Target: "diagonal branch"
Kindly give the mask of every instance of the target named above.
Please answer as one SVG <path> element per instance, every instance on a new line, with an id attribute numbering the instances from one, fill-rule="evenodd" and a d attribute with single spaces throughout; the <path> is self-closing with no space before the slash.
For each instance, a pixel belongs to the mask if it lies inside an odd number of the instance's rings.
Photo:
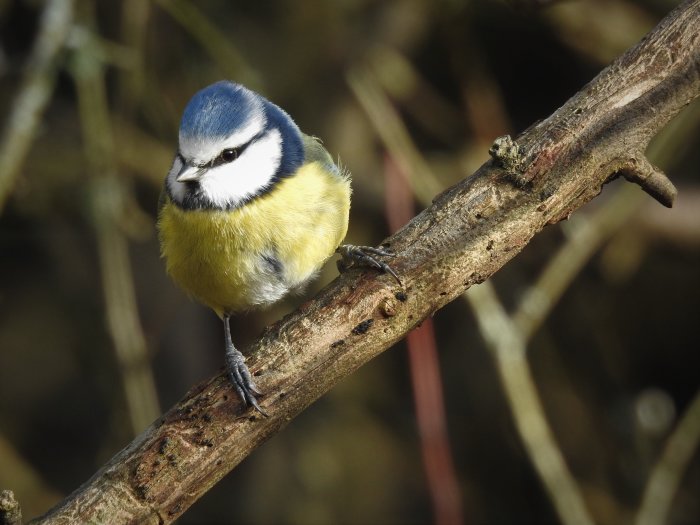
<path id="1" fill-rule="evenodd" d="M 472 284 L 484 281 L 517 254 L 544 226 L 567 217 L 601 191 L 602 185 L 622 172 L 628 174 L 631 159 L 638 160 L 652 137 L 700 91 L 700 0 L 687 1 L 668 16 L 647 37 L 601 73 L 555 113 L 517 137 L 519 157 L 508 173 L 491 160 L 473 175 L 435 198 L 432 205 L 385 242 L 400 255 L 393 262 L 405 286 L 399 289 L 391 277 L 353 270 L 335 281 L 309 303 L 268 329 L 252 348 L 249 363 L 266 395 L 261 402 L 271 417 L 263 419 L 252 413 L 244 414 L 223 373 L 193 388 L 186 396 L 68 498 L 37 523 L 101 522 L 108 517 L 110 522 L 172 522 L 246 456 L 340 380 L 396 342 L 428 316 L 462 294 Z M 634 179 L 644 187 L 647 179 Z"/>

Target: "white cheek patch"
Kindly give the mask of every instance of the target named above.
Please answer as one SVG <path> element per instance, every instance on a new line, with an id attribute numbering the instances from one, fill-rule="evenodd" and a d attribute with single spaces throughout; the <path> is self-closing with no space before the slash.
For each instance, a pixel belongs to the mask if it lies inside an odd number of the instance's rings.
<path id="1" fill-rule="evenodd" d="M 259 193 L 263 189 L 267 187 L 277 172 L 280 165 L 282 153 L 280 131 L 273 129 L 248 146 L 238 159 L 232 162 L 211 168 L 204 174 L 200 181 L 201 191 L 204 197 L 216 207 L 224 208 L 236 205 Z"/>

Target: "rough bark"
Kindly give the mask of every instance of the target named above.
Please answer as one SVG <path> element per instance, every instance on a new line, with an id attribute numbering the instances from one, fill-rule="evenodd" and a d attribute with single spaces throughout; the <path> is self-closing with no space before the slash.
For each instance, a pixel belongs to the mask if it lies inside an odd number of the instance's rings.
<path id="1" fill-rule="evenodd" d="M 265 396 L 260 401 L 270 418 L 243 411 L 223 372 L 198 386 L 111 460 L 77 491 L 35 523 L 107 522 L 112 523 L 170 523 L 251 452 L 344 377 L 405 336 L 415 326 L 476 283 L 484 281 L 517 254 L 545 226 L 565 218 L 602 191 L 603 184 L 620 175 L 635 182 L 665 205 L 670 205 L 676 192 L 669 180 L 646 160 L 644 152 L 651 138 L 700 91 L 700 0 L 688 1 L 671 13 L 644 39 L 596 77 L 550 117 L 525 131 L 514 145 L 500 140 L 491 160 L 470 177 L 436 197 L 432 205 L 384 243 L 399 254 L 392 262 L 404 285 L 400 288 L 391 276 L 353 269 L 329 285 L 316 298 L 268 329 L 250 350 L 249 363 Z"/>

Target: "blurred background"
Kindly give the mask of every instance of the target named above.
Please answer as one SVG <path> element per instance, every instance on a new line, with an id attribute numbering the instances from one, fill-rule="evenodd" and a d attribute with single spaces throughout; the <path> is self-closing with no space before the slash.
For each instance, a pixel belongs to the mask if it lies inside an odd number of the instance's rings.
<path id="1" fill-rule="evenodd" d="M 421 210 L 435 193 L 460 181 L 488 159 L 487 149 L 497 135 L 518 133 L 548 115 L 647 32 L 679 3 L 668 0 L 555 1 L 377 0 L 242 2 L 218 0 L 77 0 L 71 13 L 69 1 L 0 0 L 0 487 L 14 490 L 27 518 L 41 514 L 83 482 L 197 382 L 213 375 L 223 365 L 220 320 L 177 290 L 164 274 L 154 226 L 160 187 L 175 152 L 180 114 L 192 93 L 223 77 L 257 90 L 288 111 L 304 131 L 322 138 L 328 150 L 352 172 L 354 193 L 349 242 L 376 245 L 406 217 Z M 617 180 L 567 222 L 547 228 L 490 282 L 514 321 L 543 292 L 557 305 L 529 324 L 526 375 L 533 379 L 552 433 L 591 517 L 601 524 L 642 523 L 642 508 L 661 493 L 671 505 L 661 519 L 671 524 L 700 523 L 700 461 L 697 454 L 700 374 L 700 109 L 696 103 L 685 110 L 650 147 L 650 159 L 664 169 L 680 190 L 675 208 L 665 209 L 632 185 Z M 475 301 L 459 300 L 437 313 L 409 353 L 402 342 L 345 380 L 252 455 L 182 516 L 180 523 L 322 524 L 462 522 L 480 524 L 558 523 L 554 496 L 541 482 L 514 419 L 497 351 L 485 342 Z M 264 328 L 306 300 L 295 297 L 269 310 L 238 317 L 231 326 L 244 349 Z M 437 394 L 436 444 L 414 401 L 425 399 L 425 388 Z M 416 368 L 433 366 L 427 386 L 413 379 Z M 330 262 L 309 296 L 336 276 Z M 658 487 L 648 481 L 661 471 L 672 475 Z"/>

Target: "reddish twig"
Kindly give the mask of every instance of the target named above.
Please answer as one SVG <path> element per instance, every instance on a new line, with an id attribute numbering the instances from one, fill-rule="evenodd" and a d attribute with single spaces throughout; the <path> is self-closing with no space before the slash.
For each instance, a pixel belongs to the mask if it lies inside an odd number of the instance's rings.
<path id="1" fill-rule="evenodd" d="M 463 511 L 459 485 L 450 448 L 437 349 L 432 319 L 428 318 L 417 328 L 408 334 L 407 341 L 410 371 L 423 460 L 433 507 L 436 524 L 443 525 L 463 523 Z M 414 201 L 410 181 L 388 154 L 385 158 L 385 208 L 390 230 L 394 232 L 414 216 Z"/>

